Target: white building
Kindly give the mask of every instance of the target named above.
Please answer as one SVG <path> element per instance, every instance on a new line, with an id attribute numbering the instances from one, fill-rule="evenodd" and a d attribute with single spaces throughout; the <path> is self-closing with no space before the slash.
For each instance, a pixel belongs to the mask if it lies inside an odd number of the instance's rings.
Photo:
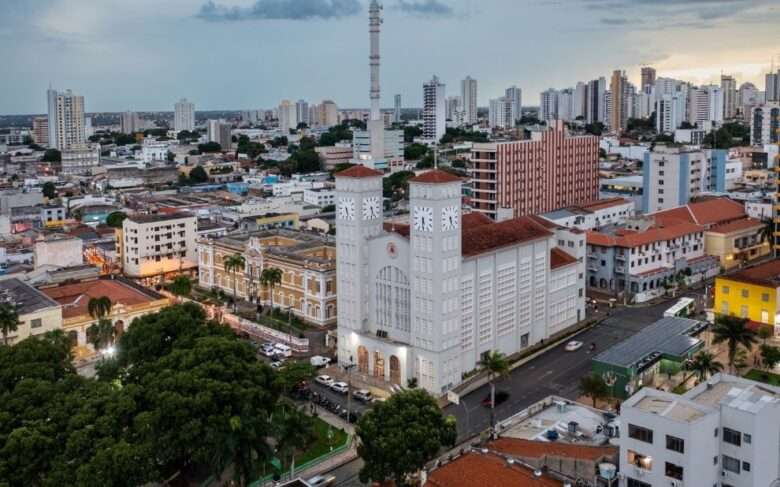
<path id="1" fill-rule="evenodd" d="M 127 134 L 132 134 L 138 131 L 141 131 L 143 127 L 142 122 L 139 116 L 136 112 L 127 111 L 120 114 L 120 132 Z"/>
<path id="2" fill-rule="evenodd" d="M 676 147 L 656 146 L 654 150 L 646 153 L 643 168 L 643 212 L 651 213 L 684 205 L 701 192 L 702 184 L 707 164 L 707 159 L 704 153 L 700 151 L 684 150 Z"/>
<path id="3" fill-rule="evenodd" d="M 321 207 L 327 206 L 335 204 L 335 191 L 323 188 L 312 188 L 303 190 L 303 199 L 304 203 Z"/>
<path id="4" fill-rule="evenodd" d="M 62 316 L 62 307 L 59 303 L 28 284 L 16 278 L 11 278 L 0 281 L 0 295 L 3 300 L 15 304 L 19 322 L 17 329 L 9 333 L 8 340 L 11 345 L 32 336 L 38 336 L 50 331 L 61 330 L 63 325 Z"/>
<path id="5" fill-rule="evenodd" d="M 279 131 L 284 135 L 288 135 L 290 130 L 297 128 L 298 123 L 296 106 L 288 100 L 282 100 L 278 108 L 278 119 Z"/>
<path id="6" fill-rule="evenodd" d="M 70 90 L 59 93 L 55 90 L 49 89 L 47 93 L 48 103 L 48 114 L 49 146 L 61 150 L 83 145 L 86 141 L 84 103 L 84 97 L 75 94 Z"/>
<path id="7" fill-rule="evenodd" d="M 714 85 L 708 85 L 695 88 L 691 88 L 688 92 L 688 114 L 687 121 L 700 127 L 704 127 L 708 123 L 722 123 L 724 118 L 724 110 L 723 93 L 720 86 Z"/>
<path id="8" fill-rule="evenodd" d="M 186 130 L 192 132 L 195 128 L 195 112 L 194 103 L 190 102 L 185 98 L 183 98 L 175 103 L 174 124 L 174 130 L 178 132 Z"/>
<path id="9" fill-rule="evenodd" d="M 159 141 L 149 138 L 145 138 L 142 146 L 141 153 L 141 157 L 144 163 L 150 164 L 156 161 L 166 161 L 169 150 L 169 144 L 165 141 Z"/>
<path id="10" fill-rule="evenodd" d="M 468 76 L 463 80 L 461 82 L 461 94 L 462 106 L 465 114 L 464 118 L 466 125 L 474 125 L 477 121 L 477 98 L 478 94 L 477 85 L 477 80 Z"/>
<path id="11" fill-rule="evenodd" d="M 631 200 L 619 197 L 615 197 L 577 206 L 563 208 L 539 215 L 541 217 L 557 225 L 568 228 L 574 228 L 582 231 L 595 230 L 606 225 L 620 225 L 635 215 L 635 203 Z"/>
<path id="12" fill-rule="evenodd" d="M 60 173 L 64 175 L 92 175 L 94 171 L 100 164 L 100 144 L 82 144 L 80 145 L 75 145 L 61 151 Z"/>
<path id="13" fill-rule="evenodd" d="M 304 100 L 301 99 L 296 102 L 296 118 L 299 123 L 304 123 L 308 126 L 310 125 L 309 112 L 309 104 Z"/>
<path id="14" fill-rule="evenodd" d="M 513 85 L 505 90 L 505 97 L 511 102 L 512 106 L 512 111 L 514 114 L 515 120 L 512 121 L 513 123 L 520 120 L 522 117 L 522 92 L 521 88 Z"/>
<path id="15" fill-rule="evenodd" d="M 574 94 L 572 88 L 557 91 L 557 120 L 570 121 L 574 119 L 573 112 L 573 98 Z"/>
<path id="16" fill-rule="evenodd" d="M 371 152 L 371 136 L 369 131 L 357 130 L 353 130 L 352 153 L 353 151 L 352 163 L 364 165 L 370 168 L 382 170 L 396 170 L 402 168 L 404 164 L 404 135 L 403 130 L 394 130 L 382 129 L 384 140 L 382 146 L 384 153 L 384 158 L 374 162 Z"/>
<path id="17" fill-rule="evenodd" d="M 396 124 L 401 122 L 402 98 L 400 94 L 396 94 L 394 97 L 394 105 L 393 120 Z"/>
<path id="18" fill-rule="evenodd" d="M 197 218 L 193 215 L 181 213 L 169 214 L 130 215 L 123 222 L 122 232 L 117 236 L 120 253 L 121 263 L 124 275 L 133 278 L 149 278 L 191 269 L 197 265 L 196 245 L 197 229 Z"/>
<path id="19" fill-rule="evenodd" d="M 420 386 L 438 395 L 461 383 L 463 373 L 475 369 L 484 353 L 493 350 L 512 355 L 584 319 L 584 286 L 577 258 L 555 245 L 560 236 L 532 218 L 526 217 L 496 223 L 481 214 L 461 214 L 461 179 L 440 170 L 430 171 L 410 180 L 410 224 L 385 222 L 382 215 L 382 173 L 358 165 L 336 175 L 337 216 L 338 358 L 340 364 L 356 363 L 358 372 L 403 385 L 414 377 Z M 584 252 L 584 234 L 568 233 L 572 250 Z"/>
<path id="20" fill-rule="evenodd" d="M 72 237 L 61 237 L 51 236 L 51 237 L 39 240 L 35 242 L 33 254 L 33 260 L 35 268 L 39 268 L 43 266 L 66 267 L 82 265 L 84 263 L 83 252 L 83 242 L 80 238 Z"/>
<path id="21" fill-rule="evenodd" d="M 777 144 L 780 139 L 780 103 L 776 102 L 772 102 L 753 107 L 751 113 L 750 119 L 751 127 L 751 144 L 758 145 Z"/>
<path id="22" fill-rule="evenodd" d="M 769 385 L 719 373 L 681 396 L 646 387 L 640 390 L 622 404 L 620 418 L 621 429 L 620 448 L 620 487 L 680 486 L 701 487 L 719 486 L 748 487 L 763 487 L 772 485 L 780 475 L 780 400 L 780 389 Z"/>
<path id="23" fill-rule="evenodd" d="M 232 144 L 232 125 L 221 120 L 208 120 L 207 127 L 207 134 L 209 142 L 214 142 L 219 143 L 223 151 L 230 151 Z"/>
<path id="24" fill-rule="evenodd" d="M 490 100 L 489 105 L 489 124 L 491 128 L 506 129 L 514 127 L 514 122 L 517 118 L 514 109 L 515 106 L 513 101 L 505 96 L 500 98 Z"/>
<path id="25" fill-rule="evenodd" d="M 687 97 L 683 92 L 679 92 L 672 94 L 664 94 L 656 103 L 656 129 L 658 133 L 663 133 L 668 134 L 672 133 L 681 126 L 682 122 L 686 120 L 686 103 Z"/>
<path id="26" fill-rule="evenodd" d="M 558 92 L 554 89 L 551 88 L 541 93 L 540 98 L 540 105 L 539 118 L 544 121 L 556 120 L 558 117 Z"/>
<path id="27" fill-rule="evenodd" d="M 423 138 L 438 143 L 446 131 L 445 84 L 440 82 L 437 76 L 433 76 L 432 80 L 423 84 Z"/>

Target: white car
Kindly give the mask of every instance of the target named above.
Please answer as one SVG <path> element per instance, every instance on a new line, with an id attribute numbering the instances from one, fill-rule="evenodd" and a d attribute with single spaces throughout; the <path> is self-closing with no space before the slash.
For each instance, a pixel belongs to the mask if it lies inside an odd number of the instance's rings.
<path id="1" fill-rule="evenodd" d="M 318 368 L 321 367 L 327 366 L 330 362 L 330 358 L 321 356 L 315 356 L 310 358 L 310 364 L 313 366 Z"/>
<path id="2" fill-rule="evenodd" d="M 274 345 L 274 352 L 276 355 L 280 355 L 284 357 L 289 357 L 292 355 L 292 351 L 290 347 L 286 345 L 279 343 L 278 343 Z"/>
<path id="3" fill-rule="evenodd" d="M 573 340 L 568 342 L 565 346 L 565 350 L 571 352 L 578 350 L 583 346 L 583 342 L 575 340 Z"/>
<path id="4" fill-rule="evenodd" d="M 334 383 L 334 379 L 327 375 L 320 375 L 316 377 L 315 381 L 320 384 L 329 387 Z"/>
<path id="5" fill-rule="evenodd" d="M 347 383 L 343 382 L 335 382 L 330 385 L 331 389 L 336 392 L 340 393 L 345 394 L 348 392 L 349 388 Z"/>
<path id="6" fill-rule="evenodd" d="M 336 480 L 334 476 L 328 476 L 318 475 L 305 481 L 310 487 L 323 487 L 332 485 L 335 480 Z"/>
<path id="7" fill-rule="evenodd" d="M 369 402 L 373 399 L 372 393 L 370 391 L 365 389 L 361 389 L 361 390 L 356 391 L 353 395 L 356 400 L 360 400 L 360 401 L 368 403 Z"/>

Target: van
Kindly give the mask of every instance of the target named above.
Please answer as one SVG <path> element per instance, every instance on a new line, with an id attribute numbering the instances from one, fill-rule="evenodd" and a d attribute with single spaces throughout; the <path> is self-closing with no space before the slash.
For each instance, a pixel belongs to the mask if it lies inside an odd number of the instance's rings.
<path id="1" fill-rule="evenodd" d="M 286 345 L 279 343 L 278 343 L 274 345 L 274 349 L 276 353 L 276 355 L 280 355 L 284 357 L 291 357 L 292 355 L 292 351 L 290 347 Z"/>

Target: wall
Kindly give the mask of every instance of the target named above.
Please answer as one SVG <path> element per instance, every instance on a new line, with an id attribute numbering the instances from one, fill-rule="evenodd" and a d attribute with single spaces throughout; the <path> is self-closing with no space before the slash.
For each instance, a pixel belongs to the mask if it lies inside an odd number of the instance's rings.
<path id="1" fill-rule="evenodd" d="M 715 300 L 713 306 L 715 313 L 724 313 L 742 316 L 742 306 L 747 306 L 748 313 L 747 318 L 752 321 L 774 325 L 777 308 L 777 289 L 730 280 L 726 277 L 717 277 L 715 284 Z M 748 296 L 743 298 L 742 291 L 747 291 Z M 726 311 L 723 306 L 724 301 L 728 306 Z M 766 316 L 762 316 L 762 310 L 766 310 Z M 728 287 L 728 293 L 724 292 L 724 287 Z M 767 300 L 763 301 L 763 295 L 767 295 Z"/>

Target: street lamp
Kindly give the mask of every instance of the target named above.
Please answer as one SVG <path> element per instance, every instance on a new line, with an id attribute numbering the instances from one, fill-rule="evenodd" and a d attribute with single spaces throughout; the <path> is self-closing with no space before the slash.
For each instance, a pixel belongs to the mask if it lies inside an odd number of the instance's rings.
<path id="1" fill-rule="evenodd" d="M 353 357 L 354 356 L 350 355 L 349 360 L 349 364 L 342 366 L 347 373 L 347 383 L 348 387 L 347 394 L 347 423 L 350 424 L 351 414 L 351 374 L 356 364 L 354 362 Z"/>

